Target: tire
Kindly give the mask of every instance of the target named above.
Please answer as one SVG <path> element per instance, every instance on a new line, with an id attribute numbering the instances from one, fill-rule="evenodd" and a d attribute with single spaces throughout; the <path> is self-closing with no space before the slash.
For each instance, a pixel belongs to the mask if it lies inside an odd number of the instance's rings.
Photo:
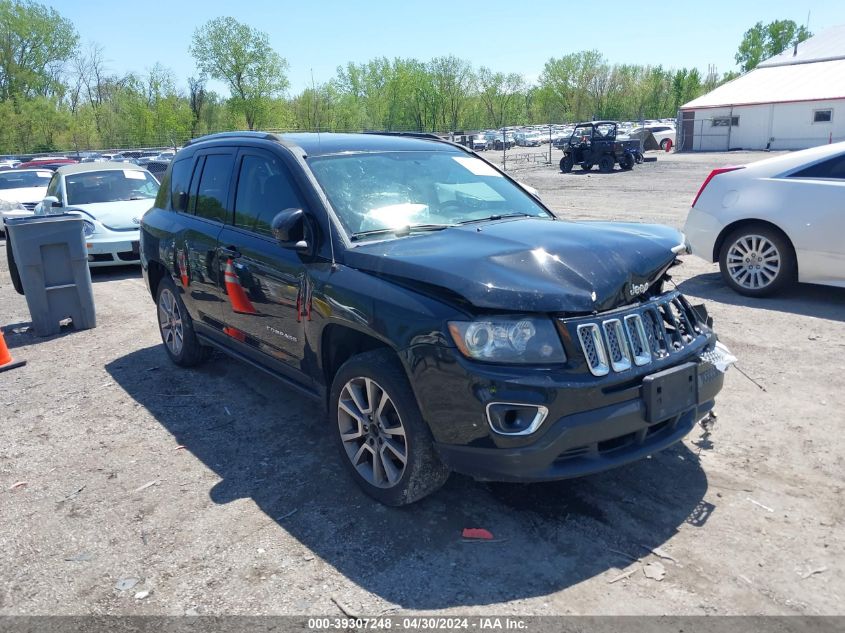
<path id="1" fill-rule="evenodd" d="M 386 505 L 399 506 L 413 503 L 438 490 L 449 478 L 449 471 L 436 454 L 429 429 L 422 417 L 403 368 L 392 351 L 376 350 L 354 356 L 341 366 L 334 378 L 330 395 L 329 420 L 334 430 L 333 434 L 343 462 L 358 485 L 370 496 Z M 375 413 L 383 406 L 382 415 Z"/>
<path id="2" fill-rule="evenodd" d="M 660 143 L 660 149 L 665 152 L 669 141 L 669 139 L 663 139 Z"/>
<path id="3" fill-rule="evenodd" d="M 569 173 L 572 171 L 574 164 L 574 158 L 570 155 L 565 155 L 560 161 L 560 166 L 561 172 L 565 173 Z"/>
<path id="4" fill-rule="evenodd" d="M 582 170 L 586 171 L 590 171 L 593 167 L 593 163 L 587 162 L 585 162 L 581 164 L 581 166 Z"/>
<path id="5" fill-rule="evenodd" d="M 204 363 L 210 356 L 213 349 L 198 342 L 194 330 L 192 320 L 173 282 L 169 276 L 165 276 L 158 284 L 156 302 L 160 333 L 166 351 L 171 360 L 177 365 L 184 367 L 191 367 Z"/>
<path id="6" fill-rule="evenodd" d="M 623 170 L 628 171 L 633 169 L 635 162 L 634 157 L 629 153 L 625 153 L 620 157 L 619 162 L 620 168 Z"/>
<path id="7" fill-rule="evenodd" d="M 7 232 L 6 237 L 6 253 L 10 276 L 11 278 L 13 287 L 18 294 L 23 295 L 24 292 L 18 268 L 14 259 L 10 237 Z"/>
<path id="8" fill-rule="evenodd" d="M 750 224 L 733 231 L 725 238 L 720 251 L 719 262 L 722 278 L 729 287 L 738 293 L 749 297 L 765 297 L 778 293 L 794 283 L 797 279 L 797 265 L 793 248 L 786 237 L 778 230 L 763 224 Z"/>
<path id="9" fill-rule="evenodd" d="M 609 155 L 605 155 L 600 158 L 599 163 L 599 169 L 601 173 L 610 173 L 613 171 L 615 163 L 614 157 Z"/>

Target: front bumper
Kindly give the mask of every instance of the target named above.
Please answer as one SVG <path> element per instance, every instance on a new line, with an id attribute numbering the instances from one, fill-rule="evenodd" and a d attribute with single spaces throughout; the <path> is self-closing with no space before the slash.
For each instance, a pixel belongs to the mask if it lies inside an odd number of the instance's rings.
<path id="1" fill-rule="evenodd" d="M 98 226 L 98 231 L 92 235 L 85 238 L 89 267 L 93 268 L 100 267 L 140 264 L 140 231 L 116 231 L 102 232 Z"/>
<path id="2" fill-rule="evenodd" d="M 650 425 L 644 420 L 644 406 L 641 400 L 633 400 L 564 417 L 555 421 L 541 439 L 531 445 L 515 448 L 480 448 L 436 443 L 439 455 L 450 469 L 483 480 L 526 482 L 566 479 L 596 473 L 636 461 L 681 441 L 714 406 L 714 400 L 704 402 L 672 418 Z"/>
<path id="3" fill-rule="evenodd" d="M 715 346 L 715 335 L 707 329 L 683 349 L 649 365 L 603 376 L 587 373 L 569 348 L 569 366 L 556 369 L 503 367 L 467 361 L 456 349 L 427 345 L 414 346 L 407 352 L 412 381 L 423 416 L 431 429 L 439 456 L 451 470 L 484 480 L 509 481 L 544 481 L 583 476 L 632 462 L 678 443 L 714 406 L 716 396 L 723 386 L 724 373 L 712 364 L 706 352 Z M 696 399 L 662 420 L 649 414 L 643 378 L 689 363 L 695 365 Z M 486 415 L 489 403 L 515 403 L 547 408 L 547 419 L 530 436 L 505 435 L 493 431 Z"/>

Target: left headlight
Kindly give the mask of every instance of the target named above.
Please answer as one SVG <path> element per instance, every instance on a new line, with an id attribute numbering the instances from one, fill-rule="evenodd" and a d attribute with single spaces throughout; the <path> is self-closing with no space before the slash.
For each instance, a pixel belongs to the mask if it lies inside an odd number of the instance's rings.
<path id="1" fill-rule="evenodd" d="M 561 363 L 567 360 L 559 337 L 552 322 L 548 319 L 531 317 L 519 318 L 504 317 L 467 321 L 453 321 L 448 324 L 450 333 L 455 343 L 464 356 L 472 359 L 490 362 L 509 363 L 540 364 Z"/>
<path id="2" fill-rule="evenodd" d="M 83 233 L 85 237 L 89 237 L 89 236 L 93 235 L 96 230 L 95 226 L 92 222 L 87 220 L 83 220 Z"/>

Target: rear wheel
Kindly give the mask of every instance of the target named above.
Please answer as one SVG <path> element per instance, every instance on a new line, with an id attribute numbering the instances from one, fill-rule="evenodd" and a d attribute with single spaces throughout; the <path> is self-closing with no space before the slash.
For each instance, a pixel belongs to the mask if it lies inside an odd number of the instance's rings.
<path id="1" fill-rule="evenodd" d="M 611 173 L 614 168 L 615 161 L 613 157 L 609 155 L 605 155 L 600 158 L 599 165 L 599 169 L 601 173 Z"/>
<path id="2" fill-rule="evenodd" d="M 583 162 L 581 165 L 582 170 L 586 171 L 590 171 L 593 167 L 593 163 L 589 162 Z"/>
<path id="3" fill-rule="evenodd" d="M 6 249 L 7 261 L 12 282 L 14 288 L 17 293 L 23 295 L 24 293 L 18 268 L 17 268 L 12 249 L 10 237 L 7 231 L 6 238 Z"/>
<path id="4" fill-rule="evenodd" d="M 157 312 L 161 337 L 168 355 L 175 364 L 185 367 L 190 367 L 200 364 L 210 358 L 212 349 L 199 343 L 194 331 L 192 320 L 171 278 L 166 276 L 159 283 L 157 291 Z"/>
<path id="5" fill-rule="evenodd" d="M 572 171 L 574 164 L 574 160 L 571 155 L 567 154 L 560 161 L 560 168 L 563 173 L 568 173 Z"/>
<path id="6" fill-rule="evenodd" d="M 763 297 L 772 295 L 786 288 L 796 280 L 797 266 L 793 250 L 787 239 L 778 231 L 769 226 L 757 224 L 745 226 L 730 233 L 722 245 L 719 262 L 722 276 L 726 284 L 740 294 L 753 297 Z"/>
<path id="7" fill-rule="evenodd" d="M 334 434 L 344 463 L 358 485 L 369 495 L 386 505 L 399 506 L 415 502 L 440 488 L 448 478 L 449 471 L 436 454 L 428 427 L 422 417 L 401 365 L 393 353 L 387 350 L 377 350 L 354 356 L 339 369 L 332 383 L 330 406 L 331 423 L 337 428 Z"/>
<path id="8" fill-rule="evenodd" d="M 619 162 L 620 168 L 627 171 L 633 169 L 635 162 L 634 156 L 629 153 L 625 153 L 620 157 Z"/>

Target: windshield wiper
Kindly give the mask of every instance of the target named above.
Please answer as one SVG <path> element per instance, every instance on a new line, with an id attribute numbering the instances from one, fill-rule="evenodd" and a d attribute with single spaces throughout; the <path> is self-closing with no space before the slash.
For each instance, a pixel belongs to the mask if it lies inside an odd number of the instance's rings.
<path id="1" fill-rule="evenodd" d="M 367 237 L 382 235 L 394 235 L 398 237 L 406 236 L 414 232 L 421 232 L 442 230 L 454 225 L 448 224 L 419 224 L 414 226 L 407 225 L 402 227 L 377 229 L 352 233 L 350 239 L 354 241 Z"/>
<path id="2" fill-rule="evenodd" d="M 496 214 L 485 217 L 461 221 L 457 223 L 462 225 L 481 222 L 492 221 L 508 218 L 523 217 L 543 217 L 541 216 L 536 216 L 525 213 L 510 213 L 506 214 Z"/>

